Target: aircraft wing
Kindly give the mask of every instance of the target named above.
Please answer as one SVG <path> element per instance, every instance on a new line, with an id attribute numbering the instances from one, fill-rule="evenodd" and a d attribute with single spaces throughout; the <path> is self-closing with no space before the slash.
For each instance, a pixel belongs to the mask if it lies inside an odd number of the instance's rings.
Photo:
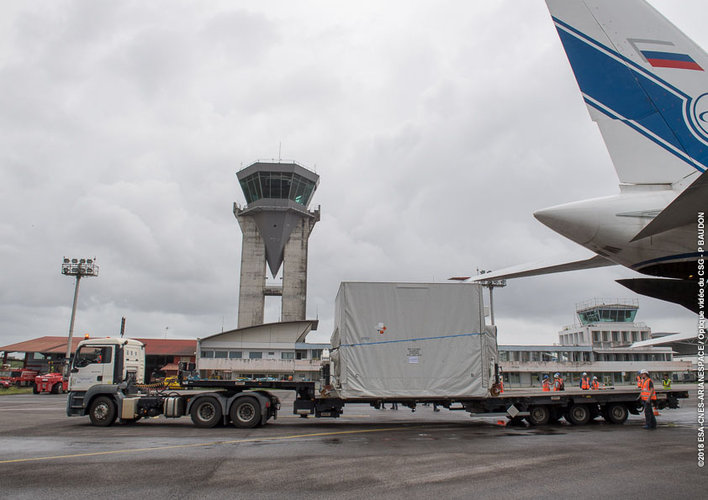
<path id="1" fill-rule="evenodd" d="M 596 255 L 590 258 L 560 263 L 552 263 L 548 261 L 542 261 L 531 264 L 527 264 L 506 268 L 501 270 L 476 276 L 469 281 L 475 282 L 492 280 L 509 279 L 557 273 L 617 265 L 617 264 L 599 255 Z"/>
<path id="2" fill-rule="evenodd" d="M 698 213 L 708 211 L 708 177 L 704 172 L 646 226 L 630 241 L 635 241 L 664 232 L 671 229 L 695 222 Z"/>

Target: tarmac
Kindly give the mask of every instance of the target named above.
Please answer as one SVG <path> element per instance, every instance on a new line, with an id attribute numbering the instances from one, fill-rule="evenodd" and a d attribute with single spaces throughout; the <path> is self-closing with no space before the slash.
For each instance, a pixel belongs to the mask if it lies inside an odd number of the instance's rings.
<path id="1" fill-rule="evenodd" d="M 241 430 L 230 426 L 207 429 L 194 428 L 190 419 L 145 419 L 136 424 L 99 428 L 91 426 L 87 417 L 65 417 L 66 395 L 17 395 L 0 397 L 0 498 L 274 498 L 595 498 L 606 495 L 621 498 L 706 498 L 708 489 L 708 473 L 697 465 L 698 433 L 695 387 L 689 400 L 682 400 L 682 409 L 662 410 L 657 431 L 642 430 L 643 416 L 631 416 L 624 425 L 610 425 L 601 420 L 577 428 L 564 422 L 542 427 L 511 427 L 498 417 L 471 418 L 467 413 L 419 406 L 415 412 L 405 408 L 380 410 L 364 405 L 350 405 L 339 419 L 304 419 L 290 414 L 292 393 L 278 393 L 283 401 L 280 417 L 261 428 Z"/>

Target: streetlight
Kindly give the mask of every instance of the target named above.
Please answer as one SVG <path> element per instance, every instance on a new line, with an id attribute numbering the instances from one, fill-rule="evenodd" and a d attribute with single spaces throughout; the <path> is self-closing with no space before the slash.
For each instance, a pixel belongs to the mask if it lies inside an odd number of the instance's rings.
<path id="1" fill-rule="evenodd" d="M 495 325 L 494 315 L 493 292 L 494 287 L 505 287 L 507 283 L 505 279 L 491 279 L 489 280 L 481 280 L 477 281 L 484 287 L 486 287 L 489 289 L 490 303 L 490 312 L 491 324 Z M 481 275 L 493 272 L 490 270 L 479 270 L 477 271 Z"/>
<path id="2" fill-rule="evenodd" d="M 496 287 L 506 287 L 506 280 L 500 279 L 490 279 L 488 280 L 476 280 L 480 285 L 489 289 L 490 303 L 490 310 L 491 324 L 495 325 L 494 315 L 493 296 L 493 289 Z M 470 279 L 470 276 L 457 276 L 449 278 L 449 280 L 464 282 Z M 488 270 L 481 270 L 477 269 L 478 275 L 482 275 L 493 272 Z"/>
<path id="3" fill-rule="evenodd" d="M 90 277 L 98 276 L 99 267 L 95 262 L 95 257 L 92 259 L 71 259 L 64 257 L 61 269 L 63 275 L 68 276 L 75 276 L 76 280 L 68 339 L 64 373 L 65 376 L 69 377 L 69 363 L 71 355 L 72 341 L 75 317 L 76 311 L 80 280 L 83 276 Z"/>

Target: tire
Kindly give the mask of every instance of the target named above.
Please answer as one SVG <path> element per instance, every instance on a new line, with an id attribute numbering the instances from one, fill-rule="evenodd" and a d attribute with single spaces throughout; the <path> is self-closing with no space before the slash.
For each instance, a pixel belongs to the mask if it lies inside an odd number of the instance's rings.
<path id="1" fill-rule="evenodd" d="M 33 394 L 39 394 L 40 392 L 36 384 L 34 385 L 33 386 Z"/>
<path id="2" fill-rule="evenodd" d="M 587 405 L 579 404 L 572 404 L 566 412 L 565 417 L 567 421 L 574 425 L 583 425 L 587 424 L 590 420 L 591 414 L 590 410 Z"/>
<path id="3" fill-rule="evenodd" d="M 626 406 L 622 404 L 618 403 L 608 404 L 603 412 L 603 416 L 608 423 L 621 425 L 627 420 L 629 412 Z"/>
<path id="4" fill-rule="evenodd" d="M 551 416 L 551 412 L 548 406 L 542 405 L 532 406 L 529 411 L 529 416 L 526 417 L 526 420 L 532 425 L 544 425 L 548 424 Z"/>
<path id="5" fill-rule="evenodd" d="M 241 397 L 235 401 L 230 410 L 230 416 L 234 426 L 241 428 L 252 428 L 258 426 L 261 421 L 261 413 L 260 404 L 255 398 L 249 397 Z"/>
<path id="6" fill-rule="evenodd" d="M 62 387 L 62 383 L 60 382 L 57 383 L 52 386 L 52 387 L 50 392 L 53 394 L 62 394 L 63 392 Z"/>
<path id="7" fill-rule="evenodd" d="M 112 398 L 105 396 L 99 396 L 92 401 L 89 410 L 89 415 L 92 425 L 105 427 L 111 425 L 115 422 L 117 415 L 117 410 L 116 405 Z"/>
<path id="8" fill-rule="evenodd" d="M 220 403 L 214 397 L 205 397 L 199 399 L 192 407 L 190 411 L 191 419 L 195 426 L 203 428 L 210 428 L 214 427 L 220 423 L 223 415 Z"/>

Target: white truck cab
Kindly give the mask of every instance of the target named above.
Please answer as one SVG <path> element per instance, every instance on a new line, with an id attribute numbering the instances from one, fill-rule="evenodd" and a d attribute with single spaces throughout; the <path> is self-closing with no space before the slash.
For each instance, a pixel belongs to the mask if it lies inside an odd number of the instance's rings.
<path id="1" fill-rule="evenodd" d="M 144 345 L 140 342 L 135 340 L 119 338 L 102 338 L 100 339 L 88 339 L 80 342 L 73 360 L 69 384 L 69 391 L 86 391 L 93 386 L 101 384 L 111 385 L 121 383 L 131 377 L 136 383 L 144 383 L 145 355 Z"/>

